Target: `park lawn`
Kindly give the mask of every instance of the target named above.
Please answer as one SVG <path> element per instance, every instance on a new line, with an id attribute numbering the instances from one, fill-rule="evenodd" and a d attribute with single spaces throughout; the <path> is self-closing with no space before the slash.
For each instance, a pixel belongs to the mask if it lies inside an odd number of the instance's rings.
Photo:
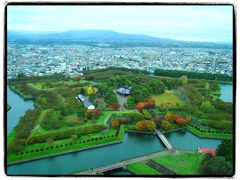
<path id="1" fill-rule="evenodd" d="M 53 154 L 62 153 L 69 151 L 80 150 L 84 148 L 90 148 L 99 145 L 114 142 L 122 140 L 124 133 L 125 128 L 121 128 L 120 132 L 118 137 L 115 136 L 116 132 L 116 129 L 111 129 L 107 132 L 94 133 L 94 134 L 82 136 L 76 139 L 68 139 L 55 141 L 51 144 L 47 143 L 41 143 L 30 145 L 25 146 L 25 148 L 21 151 L 24 152 L 22 155 L 9 154 L 8 157 L 7 161 L 8 163 L 22 160 L 28 160 L 34 158 L 38 158 L 42 156 L 55 155 Z M 99 137 L 109 136 L 107 135 L 111 136 L 101 139 L 87 142 L 87 139 Z M 42 151 L 30 153 L 26 153 L 26 151 L 31 152 L 29 151 L 39 149 L 43 148 L 44 150 Z M 52 149 L 50 148 L 49 147 L 53 146 L 54 148 Z M 45 149 L 47 148 L 49 148 L 50 149 L 46 150 Z M 81 142 L 84 140 L 86 142 Z M 62 147 L 59 146 L 62 145 Z M 68 144 L 67 146 L 65 145 Z"/>
<path id="2" fill-rule="evenodd" d="M 183 153 L 185 154 L 166 155 L 155 158 L 152 160 L 159 164 L 175 172 L 180 175 L 199 175 L 201 174 L 200 170 L 200 166 L 204 156 L 203 154 L 191 153 Z"/>
<path id="3" fill-rule="evenodd" d="M 178 102 L 179 105 L 183 105 L 183 101 L 182 101 L 173 94 L 173 91 L 165 91 L 163 94 L 159 95 L 153 95 L 152 98 L 155 99 L 157 107 L 158 105 L 159 107 L 162 103 L 171 105 L 171 107 L 175 107 Z"/>
<path id="4" fill-rule="evenodd" d="M 215 138 L 227 138 L 232 139 L 233 137 L 233 135 L 232 134 L 216 133 L 202 132 L 189 125 L 185 126 L 187 127 L 187 131 L 188 130 L 194 134 L 195 134 L 200 137 L 204 137 Z"/>
<path id="5" fill-rule="evenodd" d="M 42 90 L 43 88 L 43 87 L 42 83 L 27 83 L 29 86 L 37 90 Z"/>
<path id="6" fill-rule="evenodd" d="M 126 166 L 126 169 L 131 172 L 137 175 L 162 175 L 162 173 L 160 172 L 148 165 L 143 162 L 139 162 L 137 163 L 133 163 Z"/>

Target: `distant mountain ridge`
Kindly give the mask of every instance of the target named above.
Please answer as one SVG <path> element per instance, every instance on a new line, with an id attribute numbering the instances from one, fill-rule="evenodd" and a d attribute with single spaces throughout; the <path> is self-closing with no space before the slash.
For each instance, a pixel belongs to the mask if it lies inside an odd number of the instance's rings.
<path id="1" fill-rule="evenodd" d="M 73 42 L 95 42 L 118 43 L 138 43 L 144 45 L 155 46 L 167 44 L 168 45 L 205 45 L 225 45 L 229 46 L 230 44 L 223 43 L 201 42 L 197 42 L 183 41 L 165 38 L 161 38 L 153 37 L 148 35 L 140 34 L 129 34 L 121 33 L 110 30 L 70 30 L 72 31 L 60 32 L 53 32 L 55 33 L 47 32 L 36 32 L 12 31 L 8 31 L 7 37 L 9 42 L 45 42 L 45 43 L 49 42 L 53 43 L 62 42 L 70 43 Z"/>

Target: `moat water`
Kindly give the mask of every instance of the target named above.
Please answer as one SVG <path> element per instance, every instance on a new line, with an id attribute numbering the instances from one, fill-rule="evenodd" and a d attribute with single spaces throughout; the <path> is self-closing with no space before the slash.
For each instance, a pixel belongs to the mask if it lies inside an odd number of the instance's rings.
<path id="1" fill-rule="evenodd" d="M 220 83 L 221 90 L 221 94 L 220 98 L 225 102 L 233 102 L 233 85 L 231 84 L 224 83 Z"/>

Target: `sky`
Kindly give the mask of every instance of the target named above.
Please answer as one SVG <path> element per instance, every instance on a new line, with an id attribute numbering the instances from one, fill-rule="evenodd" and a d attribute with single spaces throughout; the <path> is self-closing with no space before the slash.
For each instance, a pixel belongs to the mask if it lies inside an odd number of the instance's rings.
<path id="1" fill-rule="evenodd" d="M 14 6 L 12 5 L 7 7 L 7 26 L 8 30 L 41 31 L 62 32 L 72 30 L 87 30 L 92 29 L 111 30 L 123 33 L 136 34 L 143 34 L 161 38 L 167 38 L 190 41 L 226 42 L 232 42 L 232 6 L 171 6 L 89 6 Z"/>

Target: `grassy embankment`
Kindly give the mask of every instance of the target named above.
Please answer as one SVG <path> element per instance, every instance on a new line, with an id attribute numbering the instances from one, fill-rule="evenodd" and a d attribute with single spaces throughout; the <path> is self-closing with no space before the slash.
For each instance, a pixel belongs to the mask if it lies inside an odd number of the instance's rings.
<path id="1" fill-rule="evenodd" d="M 117 130 L 111 128 L 106 132 L 95 133 L 90 135 L 85 135 L 80 137 L 76 139 L 72 139 L 58 140 L 51 143 L 39 143 L 25 146 L 24 149 L 20 152 L 24 152 L 21 154 L 11 154 L 8 158 L 8 163 L 25 160 L 29 160 L 35 158 L 40 158 L 43 156 L 47 156 L 56 154 L 63 153 L 70 151 L 75 151 L 83 149 L 116 142 L 121 141 L 124 135 L 124 133 L 128 126 L 122 125 L 121 128 L 119 135 L 116 137 L 115 135 Z M 113 113 L 117 114 L 121 114 L 121 112 L 117 111 L 104 111 L 100 117 L 96 120 L 97 124 L 102 124 L 106 117 L 112 114 Z M 12 131 L 9 136 L 7 140 L 8 144 L 13 141 L 14 137 L 14 131 Z M 48 110 L 44 110 L 37 121 L 38 123 L 41 122 L 41 119 L 46 112 Z M 43 130 L 41 129 L 36 131 L 31 135 L 36 135 L 39 133 L 45 133 L 43 132 L 47 130 Z M 136 110 L 126 110 L 125 113 L 134 111 Z M 73 119 L 76 115 L 72 115 Z M 40 151 L 36 152 L 37 148 Z M 90 140 L 93 139 L 95 140 Z"/>
<path id="2" fill-rule="evenodd" d="M 223 138 L 232 139 L 233 137 L 233 135 L 231 134 L 218 133 L 202 132 L 197 129 L 196 129 L 193 127 L 189 125 L 187 125 L 186 128 L 188 130 L 194 134 L 200 137 L 207 138 L 216 138 L 225 139 Z"/>
<path id="3" fill-rule="evenodd" d="M 9 85 L 9 88 L 24 99 L 25 100 L 31 100 L 35 99 L 35 97 L 29 94 L 25 93 L 14 86 L 14 84 L 10 84 L 12 85 Z"/>
<path id="4" fill-rule="evenodd" d="M 162 175 L 162 173 L 160 172 L 148 165 L 143 162 L 138 162 L 140 163 L 133 163 L 126 166 L 126 169 L 131 172 L 137 175 Z"/>
<path id="5" fill-rule="evenodd" d="M 201 163 L 204 157 L 204 155 L 203 154 L 191 153 L 186 153 L 184 154 L 166 155 L 155 158 L 153 160 L 158 163 L 180 175 L 201 175 L 200 168 Z"/>
<path id="6" fill-rule="evenodd" d="M 55 141 L 51 143 L 40 143 L 26 146 L 22 152 L 24 153 L 22 154 L 17 155 L 15 154 L 11 154 L 8 158 L 8 163 L 25 160 L 30 160 L 36 158 L 40 158 L 44 156 L 57 155 L 55 154 L 63 153 L 63 154 L 68 152 L 81 150 L 87 148 L 96 147 L 94 146 L 102 145 L 119 141 L 121 141 L 123 137 L 125 128 L 121 128 L 121 130 L 117 138 L 115 135 L 116 131 L 115 129 L 111 129 L 107 132 L 95 133 L 96 134 L 86 135 L 82 136 L 76 139 L 68 139 Z M 36 150 L 37 148 L 40 151 L 36 152 Z M 31 153 L 32 150 L 35 150 L 35 151 Z M 98 138 L 97 140 L 94 138 Z M 7 137 L 10 138 L 11 136 Z M 90 140 L 93 139 L 95 140 Z"/>

